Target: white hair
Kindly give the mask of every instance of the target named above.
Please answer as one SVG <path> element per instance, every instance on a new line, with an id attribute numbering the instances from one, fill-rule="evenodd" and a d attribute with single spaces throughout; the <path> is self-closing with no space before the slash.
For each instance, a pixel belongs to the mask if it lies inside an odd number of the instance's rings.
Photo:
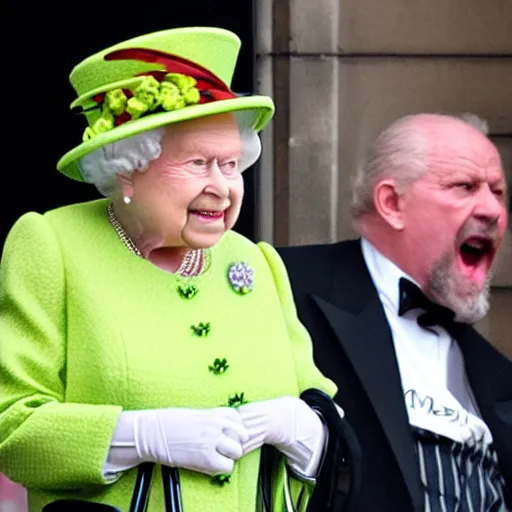
<path id="1" fill-rule="evenodd" d="M 426 169 L 427 144 L 425 139 L 417 130 L 411 129 L 411 120 L 413 116 L 405 116 L 392 124 L 381 133 L 371 148 L 365 164 L 358 168 L 352 184 L 352 216 L 357 218 L 366 213 L 373 211 L 374 207 L 373 194 L 375 186 L 379 180 L 385 177 L 392 177 L 401 191 L 422 175 Z"/>
<path id="2" fill-rule="evenodd" d="M 397 120 L 381 133 L 371 148 L 366 161 L 357 171 L 352 183 L 352 215 L 355 220 L 374 209 L 373 195 L 375 186 L 382 178 L 394 178 L 399 194 L 423 175 L 427 168 L 427 154 L 428 146 L 426 138 L 414 125 L 411 121 L 418 117 L 413 113 Z M 489 129 L 486 121 L 473 113 L 464 113 L 462 114 L 440 114 L 449 117 L 460 120 L 477 129 L 487 136 Z"/>
<path id="3" fill-rule="evenodd" d="M 473 113 L 469 112 L 457 114 L 452 114 L 451 117 L 458 119 L 475 128 L 488 137 L 489 131 L 489 125 L 487 121 L 483 118 Z"/>
<path id="4" fill-rule="evenodd" d="M 80 167 L 82 176 L 85 181 L 94 185 L 103 196 L 111 196 L 118 188 L 116 176 L 120 173 L 139 171 L 144 172 L 151 162 L 159 157 L 162 151 L 161 144 L 165 129 L 160 128 L 140 133 L 131 137 L 108 144 L 84 156 L 80 161 Z"/>
<path id="5" fill-rule="evenodd" d="M 165 127 L 155 128 L 104 146 L 81 158 L 80 163 L 80 169 L 84 181 L 93 184 L 101 194 L 108 197 L 114 195 L 118 188 L 117 175 L 121 173 L 144 172 L 151 162 L 159 158 L 162 152 L 161 142 L 165 133 Z M 248 110 L 234 113 L 239 128 L 242 145 L 242 153 L 239 163 L 239 168 L 242 172 L 254 164 L 258 159 L 261 153 L 261 141 L 254 127 L 254 112 Z"/>

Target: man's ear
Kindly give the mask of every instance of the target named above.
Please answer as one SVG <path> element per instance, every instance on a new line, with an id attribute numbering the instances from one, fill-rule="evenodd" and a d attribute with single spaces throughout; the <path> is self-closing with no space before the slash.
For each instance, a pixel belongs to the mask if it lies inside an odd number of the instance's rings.
<path id="1" fill-rule="evenodd" d="M 404 227 L 403 208 L 404 204 L 403 197 L 398 193 L 395 181 L 391 179 L 386 179 L 377 183 L 374 190 L 374 205 L 376 210 L 383 220 L 389 224 L 394 230 L 401 231 Z"/>
<path id="2" fill-rule="evenodd" d="M 131 199 L 134 195 L 133 172 L 125 172 L 123 173 L 118 173 L 116 177 L 120 188 L 120 193 L 121 197 L 127 197 Z"/>

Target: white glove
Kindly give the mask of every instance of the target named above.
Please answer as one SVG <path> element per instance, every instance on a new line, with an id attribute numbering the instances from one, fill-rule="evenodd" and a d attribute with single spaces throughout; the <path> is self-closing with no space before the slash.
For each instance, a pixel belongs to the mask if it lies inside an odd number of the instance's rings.
<path id="1" fill-rule="evenodd" d="M 249 440 L 249 435 L 236 409 L 225 407 L 210 409 L 197 409 L 175 408 L 122 412 L 116 429 L 105 469 L 106 474 L 115 473 L 143 462 L 152 462 L 174 467 L 187 469 L 211 475 L 232 473 L 235 463 L 243 454 L 243 444 Z"/>
<path id="2" fill-rule="evenodd" d="M 288 463 L 295 472 L 308 477 L 316 476 L 326 442 L 327 432 L 319 416 L 301 399 L 289 396 L 246 404 L 237 409 L 249 434 L 250 438 L 243 446 L 245 454 L 266 444 L 272 445 L 287 457 Z"/>

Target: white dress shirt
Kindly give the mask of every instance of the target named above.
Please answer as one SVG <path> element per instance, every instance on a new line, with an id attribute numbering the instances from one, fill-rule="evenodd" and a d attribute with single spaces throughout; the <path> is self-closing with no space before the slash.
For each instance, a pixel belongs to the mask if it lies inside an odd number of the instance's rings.
<path id="1" fill-rule="evenodd" d="M 488 444 L 492 442 L 492 434 L 480 416 L 468 382 L 460 348 L 444 328 L 437 326 L 427 329 L 420 327 L 417 323 L 417 317 L 423 311 L 417 309 L 409 311 L 402 316 L 398 316 L 399 302 L 399 278 L 404 277 L 415 282 L 366 240 L 362 239 L 361 244 L 364 259 L 376 288 L 390 326 L 399 369 L 404 397 L 410 424 L 449 438 L 455 441 L 472 444 L 476 440 Z"/>

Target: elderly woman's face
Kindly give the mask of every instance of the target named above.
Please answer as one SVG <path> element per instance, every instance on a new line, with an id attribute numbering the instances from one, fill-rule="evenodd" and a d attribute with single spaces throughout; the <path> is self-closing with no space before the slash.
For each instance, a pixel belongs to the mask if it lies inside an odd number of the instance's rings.
<path id="1" fill-rule="evenodd" d="M 176 124 L 168 127 L 162 141 L 162 154 L 146 171 L 133 173 L 133 202 L 130 208 L 135 207 L 139 219 L 145 227 L 144 231 L 158 246 L 175 247 L 206 248 L 215 245 L 227 230 L 233 227 L 239 215 L 244 189 L 243 179 L 238 166 L 242 149 L 238 126 L 232 114 L 222 114 Z"/>

